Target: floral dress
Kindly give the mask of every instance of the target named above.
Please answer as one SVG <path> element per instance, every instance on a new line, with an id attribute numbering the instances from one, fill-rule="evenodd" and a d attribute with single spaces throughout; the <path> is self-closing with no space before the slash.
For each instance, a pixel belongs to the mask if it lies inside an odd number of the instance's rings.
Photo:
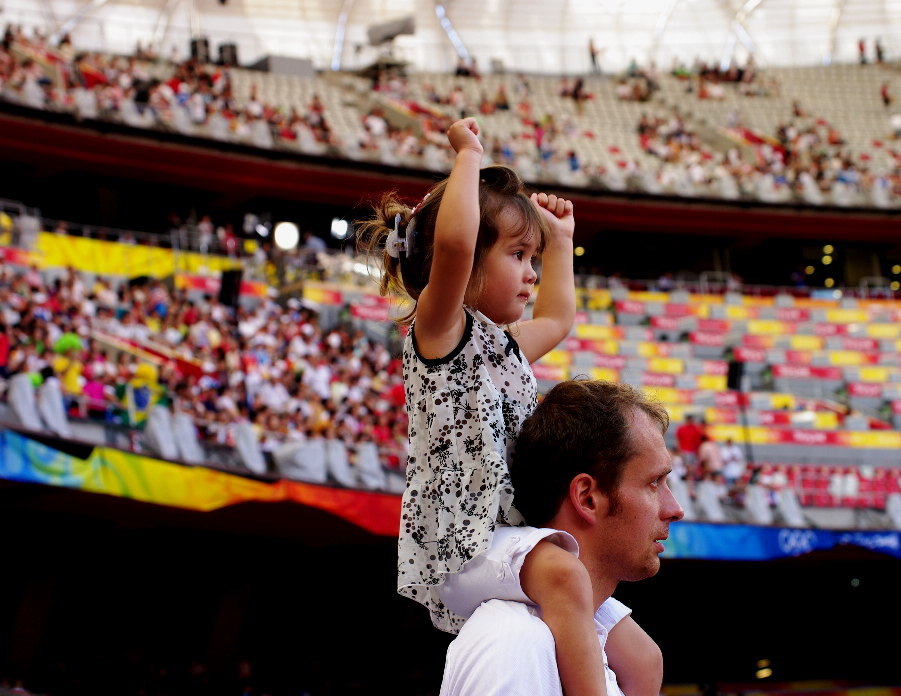
<path id="1" fill-rule="evenodd" d="M 407 483 L 402 503 L 398 563 L 398 592 L 427 606 L 436 627 L 455 634 L 466 620 L 446 608 L 437 591 L 447 574 L 460 573 L 465 563 L 488 548 L 496 524 L 521 525 L 523 520 L 513 506 L 513 491 L 507 466 L 508 451 L 525 420 L 537 403 L 537 386 L 530 366 L 511 334 L 494 324 L 479 312 L 466 308 L 466 329 L 458 346 L 447 357 L 431 360 L 420 357 L 414 344 L 415 324 L 406 338 L 403 354 L 403 371 L 409 422 L 410 449 L 407 470 Z"/>

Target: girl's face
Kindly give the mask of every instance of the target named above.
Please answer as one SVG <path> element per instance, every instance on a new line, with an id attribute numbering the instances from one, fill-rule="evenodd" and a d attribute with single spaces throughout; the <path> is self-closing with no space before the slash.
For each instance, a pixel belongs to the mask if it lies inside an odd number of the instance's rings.
<path id="1" fill-rule="evenodd" d="M 519 320 L 531 296 L 537 277 L 533 264 L 538 252 L 540 237 L 539 231 L 529 229 L 524 232 L 516 213 L 506 210 L 498 218 L 498 239 L 485 255 L 480 268 L 484 282 L 475 302 L 475 307 L 496 324 L 510 324 Z"/>

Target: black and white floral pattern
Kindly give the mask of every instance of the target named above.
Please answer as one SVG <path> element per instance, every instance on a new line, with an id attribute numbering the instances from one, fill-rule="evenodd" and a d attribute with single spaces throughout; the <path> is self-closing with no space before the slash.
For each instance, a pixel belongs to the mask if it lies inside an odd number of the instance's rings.
<path id="1" fill-rule="evenodd" d="M 520 526 L 523 520 L 513 506 L 513 491 L 506 462 L 509 449 L 525 418 L 536 406 L 537 391 L 534 375 L 509 333 L 488 320 L 483 314 L 467 308 L 467 327 L 459 346 L 444 359 L 428 360 L 417 355 L 413 340 L 415 328 L 407 335 L 403 356 L 404 381 L 410 422 L 407 485 L 402 504 L 398 564 L 398 591 L 428 607 L 435 627 L 456 634 L 465 620 L 448 609 L 440 600 L 437 589 L 447 575 L 460 572 L 466 562 L 487 549 L 497 523 Z"/>

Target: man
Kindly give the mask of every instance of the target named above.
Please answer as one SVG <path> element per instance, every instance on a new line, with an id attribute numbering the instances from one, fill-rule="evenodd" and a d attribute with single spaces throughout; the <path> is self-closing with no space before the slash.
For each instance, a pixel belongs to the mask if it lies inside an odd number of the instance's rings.
<path id="1" fill-rule="evenodd" d="M 685 422 L 676 429 L 676 441 L 684 462 L 693 478 L 699 478 L 700 474 L 698 470 L 698 454 L 704 430 L 696 421 L 692 414 L 686 414 L 685 418 Z"/>
<path id="2" fill-rule="evenodd" d="M 684 513 L 666 484 L 672 460 L 663 438 L 668 422 L 666 411 L 627 385 L 579 380 L 564 382 L 553 388 L 523 425 L 510 465 L 517 507 L 530 525 L 560 530 L 558 544 L 577 553 L 590 578 L 594 602 L 596 631 L 603 648 L 611 631 L 617 631 L 619 649 L 606 655 L 607 696 L 659 694 L 662 677 L 662 658 L 656 645 L 628 615 L 630 610 L 610 598 L 619 582 L 641 580 L 657 573 L 670 523 L 681 519 Z M 493 599 L 479 605 L 448 649 L 441 696 L 489 696 L 493 694 L 528 694 L 532 696 L 562 696 L 553 637 L 540 617 L 540 608 L 517 601 Z M 491 547 L 499 553 L 520 543 L 520 538 L 541 530 L 527 528 L 498 528 L 499 541 Z M 511 557 L 503 562 L 522 563 L 522 558 Z"/>

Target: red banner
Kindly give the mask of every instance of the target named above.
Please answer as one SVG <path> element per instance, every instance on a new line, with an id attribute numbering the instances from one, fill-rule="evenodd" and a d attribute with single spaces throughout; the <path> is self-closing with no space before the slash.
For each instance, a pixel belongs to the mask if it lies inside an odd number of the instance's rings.
<path id="1" fill-rule="evenodd" d="M 762 348 L 740 347 L 736 347 L 733 352 L 735 360 L 742 362 L 763 363 L 767 362 L 767 351 Z"/>
<path id="2" fill-rule="evenodd" d="M 882 385 L 879 383 L 872 383 L 855 382 L 846 384 L 847 386 L 849 395 L 870 398 L 880 398 L 882 395 Z"/>
<path id="3" fill-rule="evenodd" d="M 614 303 L 614 307 L 617 314 L 645 315 L 645 308 L 644 303 L 632 300 L 619 300 Z"/>
<path id="4" fill-rule="evenodd" d="M 812 353 L 809 351 L 787 350 L 785 352 L 785 358 L 788 364 L 793 365 L 809 365 L 812 361 Z"/>
<path id="5" fill-rule="evenodd" d="M 675 331 L 679 329 L 680 322 L 677 317 L 661 316 L 651 317 L 650 324 L 653 328 Z"/>
<path id="6" fill-rule="evenodd" d="M 624 369 L 628 362 L 627 358 L 623 356 L 616 356 L 604 355 L 598 354 L 594 360 L 594 367 L 604 368 L 618 370 Z"/>
<path id="7" fill-rule="evenodd" d="M 772 365 L 773 376 L 777 378 L 810 379 L 838 380 L 842 380 L 842 372 L 840 368 L 802 365 Z"/>
<path id="8" fill-rule="evenodd" d="M 857 337 L 849 337 L 851 336 L 842 338 L 841 342 L 843 350 L 866 351 L 879 351 L 880 347 L 879 341 L 877 339 Z"/>
<path id="9" fill-rule="evenodd" d="M 676 380 L 675 375 L 659 373 L 643 373 L 641 384 L 645 386 L 649 386 L 670 387 L 675 386 Z"/>
<path id="10" fill-rule="evenodd" d="M 731 329 L 730 322 L 726 320 L 715 319 L 698 319 L 697 326 L 698 331 L 709 333 L 728 333 Z"/>
<path id="11" fill-rule="evenodd" d="M 819 336 L 832 336 L 847 335 L 849 331 L 848 325 L 842 324 L 818 323 L 814 325 L 814 333 Z"/>
<path id="12" fill-rule="evenodd" d="M 694 331 L 689 334 L 689 339 L 692 344 L 716 347 L 721 347 L 725 345 L 726 337 L 724 334 L 716 333 L 710 333 L 699 331 Z"/>
<path id="13" fill-rule="evenodd" d="M 809 310 L 798 308 L 776 308 L 776 319 L 780 321 L 793 322 L 802 322 L 809 321 L 810 317 L 810 313 Z"/>
<path id="14" fill-rule="evenodd" d="M 703 373 L 707 375 L 715 375 L 720 376 L 728 374 L 728 363 L 724 361 L 712 360 L 703 360 Z"/>

